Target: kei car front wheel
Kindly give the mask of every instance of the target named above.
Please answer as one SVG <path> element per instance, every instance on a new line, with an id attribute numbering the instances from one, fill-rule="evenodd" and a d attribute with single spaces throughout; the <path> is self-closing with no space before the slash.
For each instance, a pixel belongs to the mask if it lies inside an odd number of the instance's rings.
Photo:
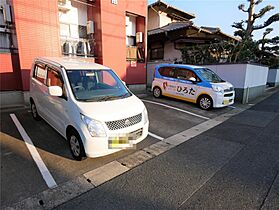
<path id="1" fill-rule="evenodd" d="M 198 101 L 198 104 L 201 109 L 205 110 L 209 110 L 213 107 L 213 103 L 211 98 L 208 96 L 204 95 L 200 97 Z"/>
<path id="2" fill-rule="evenodd" d="M 84 149 L 83 144 L 79 135 L 76 131 L 70 131 L 69 135 L 68 136 L 69 145 L 70 149 L 72 155 L 75 160 L 80 161 L 84 159 L 86 157 Z"/>

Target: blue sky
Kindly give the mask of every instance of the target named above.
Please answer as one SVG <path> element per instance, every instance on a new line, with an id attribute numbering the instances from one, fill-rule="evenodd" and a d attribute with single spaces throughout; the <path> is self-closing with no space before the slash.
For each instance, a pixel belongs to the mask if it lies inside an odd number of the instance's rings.
<path id="1" fill-rule="evenodd" d="M 230 27 L 234 22 L 238 22 L 243 19 L 243 20 L 247 20 L 247 13 L 238 10 L 238 5 L 242 3 L 248 6 L 248 0 L 163 0 L 168 4 L 176 7 L 189 13 L 193 13 L 197 17 L 193 21 L 195 25 L 200 26 L 206 26 L 219 27 L 224 32 L 233 35 L 235 30 L 235 28 Z M 279 12 L 279 0 L 265 0 L 256 7 L 256 11 L 258 11 L 265 6 L 269 4 L 275 6 L 275 9 L 271 10 L 270 12 L 266 13 L 264 17 L 259 19 L 255 24 L 261 24 L 271 15 Z M 269 38 L 275 36 L 279 34 L 279 22 L 269 25 L 275 30 L 270 34 Z M 265 30 L 261 30 L 253 35 L 255 39 L 261 38 L 262 34 Z M 155 2 L 157 0 L 148 0 L 148 4 Z"/>

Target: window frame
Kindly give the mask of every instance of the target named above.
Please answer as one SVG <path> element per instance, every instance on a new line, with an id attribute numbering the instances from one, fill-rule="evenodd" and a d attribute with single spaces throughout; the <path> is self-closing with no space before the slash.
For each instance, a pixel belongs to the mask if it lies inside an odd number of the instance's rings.
<path id="1" fill-rule="evenodd" d="M 56 67 L 54 67 L 50 65 L 46 65 L 47 76 L 46 77 L 45 84 L 47 87 L 51 87 L 48 84 L 48 79 L 49 71 L 53 71 L 57 73 L 59 75 L 59 79 L 61 80 L 62 85 L 61 90 L 62 88 L 62 94 L 63 92 L 62 96 L 59 96 L 59 98 L 62 98 L 66 100 L 68 99 L 67 94 L 65 82 L 62 75 L 61 70 Z"/>
<path id="2" fill-rule="evenodd" d="M 178 71 L 182 70 L 183 71 L 188 71 L 194 74 L 196 79 L 196 82 L 201 82 L 201 80 L 195 71 L 191 70 L 191 69 L 179 67 L 175 67 L 176 71 L 175 69 L 176 72 L 175 77 L 176 75 L 176 79 L 186 81 L 191 81 L 192 83 L 192 81 L 188 79 L 178 78 Z"/>
<path id="3" fill-rule="evenodd" d="M 161 76 L 164 77 L 176 79 L 176 74 L 175 67 L 167 66 L 163 66 L 159 68 L 158 71 Z M 164 75 L 159 71 L 162 69 L 170 69 L 170 71 L 173 71 L 173 76 L 168 76 Z"/>
<path id="4" fill-rule="evenodd" d="M 38 62 L 36 62 L 34 66 L 33 75 L 32 75 L 34 79 L 44 85 L 46 85 L 47 73 L 46 65 L 42 63 Z M 39 78 L 38 80 L 37 73 L 37 67 L 39 67 L 44 70 L 45 70 L 46 74 L 45 72 L 45 77 L 43 83 Z"/>
<path id="5" fill-rule="evenodd" d="M 49 72 L 52 71 L 56 72 L 59 76 L 60 81 L 61 79 L 62 87 L 64 85 L 64 81 L 62 76 L 61 71 L 58 70 L 58 69 L 51 66 L 46 66 L 47 73 L 46 82 L 46 86 L 49 87 L 48 82 L 48 80 Z"/>

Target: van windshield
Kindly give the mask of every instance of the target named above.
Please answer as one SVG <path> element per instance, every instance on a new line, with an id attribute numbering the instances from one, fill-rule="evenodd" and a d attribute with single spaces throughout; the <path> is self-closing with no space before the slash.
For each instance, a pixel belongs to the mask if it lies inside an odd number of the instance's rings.
<path id="1" fill-rule="evenodd" d="M 197 68 L 195 69 L 199 74 L 205 81 L 215 83 L 220 83 L 225 81 L 223 80 L 215 73 L 211 70 L 206 68 Z"/>
<path id="2" fill-rule="evenodd" d="M 108 70 L 66 70 L 68 77 L 69 81 L 72 90 L 75 97 L 78 101 L 103 101 L 114 100 L 131 96 L 131 93 L 127 89 L 123 83 L 116 75 L 112 70 L 108 69 Z"/>

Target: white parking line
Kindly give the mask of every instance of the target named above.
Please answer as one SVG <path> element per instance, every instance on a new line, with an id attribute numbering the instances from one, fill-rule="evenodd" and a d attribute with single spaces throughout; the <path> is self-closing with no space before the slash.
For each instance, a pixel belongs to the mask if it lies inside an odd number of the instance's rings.
<path id="1" fill-rule="evenodd" d="M 162 141 L 163 139 L 164 141 L 164 138 L 150 132 L 149 131 L 149 135 L 157 139 Z"/>
<path id="2" fill-rule="evenodd" d="M 198 114 L 197 114 L 184 110 L 174 107 L 164 104 L 156 102 L 143 99 L 140 99 L 144 102 L 145 102 L 158 105 L 169 108 L 185 113 L 189 114 L 190 115 L 194 116 L 207 120 L 211 119 L 210 118 L 202 116 Z"/>
<path id="3" fill-rule="evenodd" d="M 40 156 L 33 143 L 28 135 L 20 123 L 15 115 L 16 114 L 10 114 L 10 116 L 15 124 L 25 143 L 32 157 L 40 171 L 44 180 L 49 188 L 53 188 L 57 187 L 57 185 L 54 179 L 47 168 Z"/>

